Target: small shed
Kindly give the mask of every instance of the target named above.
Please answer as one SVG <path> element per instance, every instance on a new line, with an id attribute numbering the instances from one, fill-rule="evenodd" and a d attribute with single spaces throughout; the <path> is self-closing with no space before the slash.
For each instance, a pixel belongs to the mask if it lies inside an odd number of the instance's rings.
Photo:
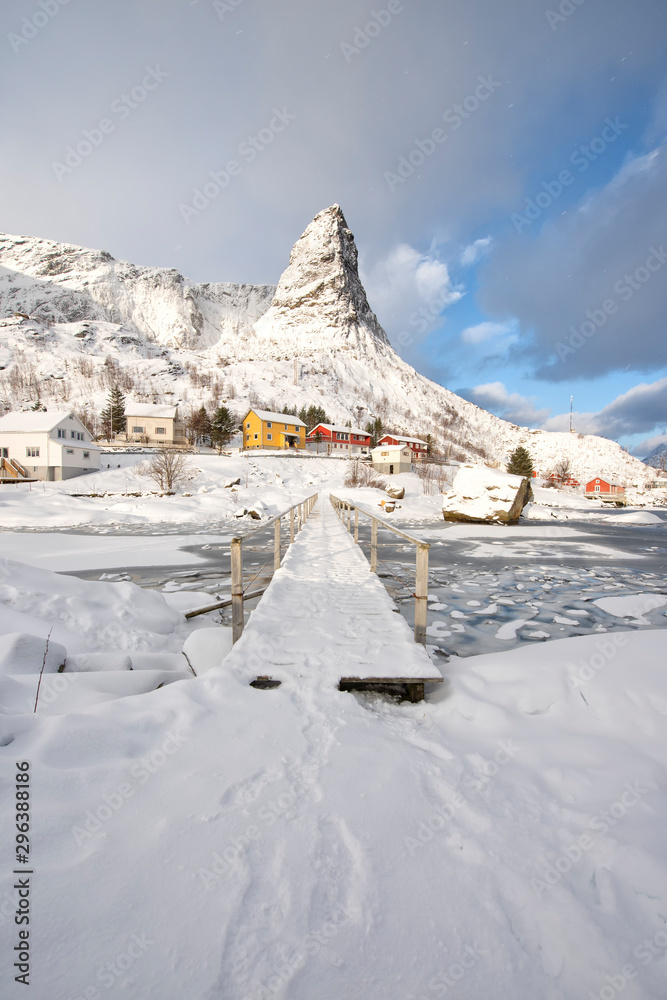
<path id="1" fill-rule="evenodd" d="M 390 475 L 411 471 L 412 452 L 409 446 L 404 445 L 400 446 L 383 446 L 377 447 L 371 450 L 371 459 L 373 468 L 378 472 Z"/>

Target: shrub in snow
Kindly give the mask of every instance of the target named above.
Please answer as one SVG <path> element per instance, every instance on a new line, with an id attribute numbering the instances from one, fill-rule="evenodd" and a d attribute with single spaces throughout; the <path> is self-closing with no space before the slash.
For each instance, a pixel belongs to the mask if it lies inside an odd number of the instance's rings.
<path id="1" fill-rule="evenodd" d="M 147 463 L 140 467 L 141 474 L 152 480 L 162 490 L 173 490 L 195 478 L 195 473 L 184 454 L 173 449 L 165 449 L 155 454 Z"/>

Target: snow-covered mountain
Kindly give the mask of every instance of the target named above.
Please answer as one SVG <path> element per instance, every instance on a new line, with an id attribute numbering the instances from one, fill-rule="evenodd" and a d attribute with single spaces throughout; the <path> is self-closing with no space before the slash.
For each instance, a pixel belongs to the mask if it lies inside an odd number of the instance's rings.
<path id="1" fill-rule="evenodd" d="M 667 444 L 658 444 L 643 460 L 645 465 L 658 469 L 664 469 L 667 465 Z"/>
<path id="2" fill-rule="evenodd" d="M 359 423 L 378 415 L 387 427 L 416 436 L 430 435 L 455 458 L 504 461 L 517 444 L 526 444 L 537 467 L 546 472 L 560 457 L 569 456 L 575 476 L 603 474 L 625 482 L 643 483 L 651 474 L 647 467 L 605 438 L 530 430 L 505 422 L 422 376 L 396 354 L 368 302 L 357 268 L 357 248 L 339 205 L 319 213 L 295 245 L 279 285 L 195 284 L 172 269 L 140 267 L 114 259 L 110 254 L 34 238 L 6 236 L 0 238 L 0 401 L 4 408 L 26 408 L 39 402 L 49 407 L 71 405 L 93 424 L 114 381 L 138 401 L 179 402 L 182 412 L 203 403 L 210 407 L 224 401 L 241 417 L 250 404 L 281 411 L 284 406 L 322 405 L 334 421 Z"/>

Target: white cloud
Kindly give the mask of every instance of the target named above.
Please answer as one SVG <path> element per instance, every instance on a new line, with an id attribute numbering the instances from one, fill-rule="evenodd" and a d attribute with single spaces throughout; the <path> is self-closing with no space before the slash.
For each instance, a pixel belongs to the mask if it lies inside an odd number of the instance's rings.
<path id="1" fill-rule="evenodd" d="M 548 415 L 548 409 L 537 409 L 535 397 L 529 397 L 523 396 L 518 393 L 509 393 L 502 381 L 479 385 L 467 390 L 459 390 L 459 394 L 482 407 L 511 422 L 524 426 L 541 426 L 544 422 Z"/>
<path id="2" fill-rule="evenodd" d="M 461 264 L 464 266 L 473 266 L 477 261 L 490 252 L 492 245 L 492 237 L 489 236 L 484 238 L 476 240 L 471 244 L 465 247 L 461 255 Z"/>
<path id="3" fill-rule="evenodd" d="M 376 313 L 380 322 L 399 348 L 405 346 L 434 329 L 443 310 L 460 299 L 464 293 L 463 287 L 453 285 L 447 264 L 432 253 L 423 254 L 407 244 L 401 242 L 367 271 L 361 263 L 360 272 L 371 306 Z"/>
<path id="4" fill-rule="evenodd" d="M 461 334 L 461 341 L 465 344 L 476 345 L 489 343 L 495 348 L 499 350 L 515 340 L 518 332 L 516 321 L 510 321 L 505 323 L 484 322 L 464 329 Z"/>

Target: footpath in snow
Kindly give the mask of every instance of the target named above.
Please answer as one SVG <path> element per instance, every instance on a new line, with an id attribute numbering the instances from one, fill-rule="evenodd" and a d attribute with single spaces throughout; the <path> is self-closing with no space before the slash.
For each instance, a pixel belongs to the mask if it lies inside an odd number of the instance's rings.
<path id="1" fill-rule="evenodd" d="M 326 687 L 337 687 L 341 678 L 442 681 L 442 677 L 423 647 L 415 642 L 412 632 L 358 547 L 338 519 L 328 497 L 321 496 L 304 527 L 295 540 L 258 606 L 253 612 L 241 638 L 225 661 L 225 668 L 235 670 L 245 682 L 260 676 Z"/>

